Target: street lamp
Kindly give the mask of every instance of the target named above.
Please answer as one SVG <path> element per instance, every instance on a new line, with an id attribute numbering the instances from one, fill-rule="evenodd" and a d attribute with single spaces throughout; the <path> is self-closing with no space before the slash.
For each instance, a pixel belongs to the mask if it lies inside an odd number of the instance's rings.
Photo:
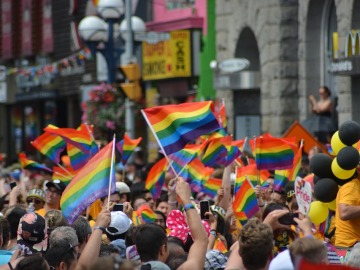
<path id="1" fill-rule="evenodd" d="M 116 82 L 116 78 L 117 62 L 122 52 L 124 52 L 124 60 L 122 64 L 128 64 L 133 61 L 133 32 L 145 32 L 146 28 L 145 23 L 139 18 L 135 16 L 131 17 L 131 0 L 126 0 L 125 9 L 125 20 L 121 23 L 127 27 L 122 29 L 125 34 L 126 32 L 125 44 L 125 48 L 115 48 L 115 41 L 118 37 L 121 30 L 119 30 L 116 23 L 117 23 L 124 12 L 123 0 L 101 0 L 98 2 L 97 9 L 98 13 L 103 19 L 96 16 L 88 16 L 81 20 L 78 27 L 78 32 L 80 36 L 87 44 L 94 56 L 98 50 L 106 59 L 108 74 L 107 82 L 110 84 Z M 134 124 L 134 108 L 132 101 L 127 98 L 125 106 L 126 108 L 126 132 L 133 138 L 135 137 Z M 103 47 L 100 48 L 99 43 L 103 43 Z"/>

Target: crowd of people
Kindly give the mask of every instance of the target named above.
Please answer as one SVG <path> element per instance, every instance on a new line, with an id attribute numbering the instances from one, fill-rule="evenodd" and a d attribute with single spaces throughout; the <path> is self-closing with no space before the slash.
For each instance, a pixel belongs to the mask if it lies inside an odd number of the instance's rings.
<path id="1" fill-rule="evenodd" d="M 273 174 L 266 181 L 266 187 L 258 185 L 255 189 L 259 210 L 254 217 L 242 223 L 237 219 L 232 207 L 234 184 L 234 169 L 232 165 L 214 170 L 214 176 L 223 180 L 215 198 L 211 198 L 201 192 L 193 193 L 190 186 L 182 177 L 175 178 L 170 174 L 166 176 L 164 187 L 159 198 L 154 199 L 151 193 L 145 189 L 145 180 L 152 164 L 145 164 L 140 153 L 135 153 L 135 158 L 124 167 L 118 167 L 116 171 L 116 192 L 94 202 L 73 224 L 69 224 L 60 209 L 60 199 L 67 185 L 45 171 L 27 171 L 14 164 L 7 164 L 5 160 L 0 161 L 0 206 L 1 210 L 0 225 L 0 269 L 12 270 L 49 269 L 125 269 L 159 270 L 178 269 L 251 269 L 295 269 L 300 258 L 312 263 L 345 264 L 360 268 L 360 247 L 357 243 L 360 239 L 360 187 L 357 177 L 340 188 L 337 201 L 337 211 L 331 211 L 323 229 L 320 225 L 314 225 L 307 216 L 299 214 L 295 193 L 294 182 L 289 182 L 283 190 L 274 190 Z M 314 148 L 303 158 L 299 176 L 304 177 L 310 173 L 308 160 L 320 149 Z M 209 201 L 210 209 L 205 214 L 205 218 L 201 219 L 199 201 Z M 157 215 L 155 219 L 147 220 L 140 212 L 145 209 L 150 210 Z M 281 218 L 287 216 L 292 218 L 291 223 L 284 223 Z"/>

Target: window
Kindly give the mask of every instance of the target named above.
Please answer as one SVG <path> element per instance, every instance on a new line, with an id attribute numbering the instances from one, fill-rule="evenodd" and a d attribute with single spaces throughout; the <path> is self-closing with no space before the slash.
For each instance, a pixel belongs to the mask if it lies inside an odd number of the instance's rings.
<path id="1" fill-rule="evenodd" d="M 195 0 L 166 0 L 166 5 L 167 9 L 178 9 L 191 7 L 195 4 Z"/>

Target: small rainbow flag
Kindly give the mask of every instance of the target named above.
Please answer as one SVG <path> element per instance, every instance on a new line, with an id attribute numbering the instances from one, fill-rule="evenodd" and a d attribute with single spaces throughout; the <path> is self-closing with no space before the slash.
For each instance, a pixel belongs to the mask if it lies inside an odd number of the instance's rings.
<path id="1" fill-rule="evenodd" d="M 66 142 L 73 145 L 81 150 L 85 153 L 88 154 L 92 152 L 92 145 L 93 145 L 91 136 L 89 132 L 85 129 L 80 128 L 82 129 L 64 128 L 59 128 L 55 126 L 51 125 L 50 125 L 44 129 L 46 131 L 59 136 L 63 138 Z"/>
<path id="2" fill-rule="evenodd" d="M 222 186 L 222 179 L 214 178 L 209 178 L 208 180 L 203 182 L 203 191 L 204 193 L 212 198 L 215 198 L 217 194 L 218 189 Z"/>
<path id="3" fill-rule="evenodd" d="M 74 176 L 76 174 L 73 170 L 72 168 L 67 167 L 66 169 L 62 167 L 56 166 L 54 166 L 53 169 L 53 174 L 52 178 L 53 180 L 58 179 L 65 183 L 65 184 L 69 184 L 71 180 Z"/>
<path id="4" fill-rule="evenodd" d="M 71 144 L 67 144 L 66 149 L 67 147 L 67 153 L 69 157 L 71 166 L 72 166 L 75 171 L 79 170 L 80 169 L 84 166 L 85 166 L 91 157 L 90 154 L 87 154 L 82 151 L 78 148 Z"/>
<path id="5" fill-rule="evenodd" d="M 226 158 L 225 166 L 228 166 L 234 162 L 241 154 L 240 150 L 239 150 L 238 146 L 234 145 L 231 145 L 230 150 L 229 148 L 228 154 Z"/>
<path id="6" fill-rule="evenodd" d="M 188 142 L 195 140 L 201 135 L 211 133 L 221 128 L 213 113 L 213 104 L 210 100 L 204 102 L 184 103 L 176 105 L 168 105 L 149 108 L 142 110 L 141 111 L 149 126 L 165 152 L 168 155 L 183 149 Z"/>
<path id="7" fill-rule="evenodd" d="M 114 140 L 102 149 L 80 170 L 78 172 L 69 184 L 63 193 L 61 198 L 60 205 L 64 216 L 71 225 L 81 213 L 96 200 L 107 195 L 109 190 L 109 182 L 111 182 L 110 192 L 114 193 L 116 188 L 115 183 L 115 170 L 110 174 L 111 170 L 111 166 L 114 166 L 115 161 L 112 162 Z"/>
<path id="8" fill-rule="evenodd" d="M 231 136 L 224 136 L 226 137 L 217 138 L 210 141 L 201 160 L 203 164 L 207 166 L 222 165 L 226 163 L 227 156 L 230 149 L 232 140 Z"/>
<path id="9" fill-rule="evenodd" d="M 141 141 L 142 139 L 142 137 L 140 137 L 136 139 L 132 140 L 125 132 L 124 137 L 124 139 L 117 143 L 116 146 L 118 150 L 121 154 L 122 158 L 122 164 L 125 165 L 127 161 L 128 160 L 135 149 Z"/>
<path id="10" fill-rule="evenodd" d="M 275 170 L 275 169 L 282 170 L 291 168 L 293 163 L 294 156 L 294 152 L 291 146 L 287 143 L 285 139 L 274 138 L 270 137 L 264 138 L 259 136 L 256 140 L 256 164 L 258 169 Z"/>
<path id="11" fill-rule="evenodd" d="M 260 185 L 263 185 L 270 176 L 270 173 L 266 170 L 262 170 L 258 171 L 255 163 L 244 167 L 239 167 L 236 172 L 236 177 L 234 185 L 234 192 L 237 193 L 242 183 L 247 179 L 251 182 L 253 186 L 259 185 L 258 184 L 258 176 L 260 181 Z"/>
<path id="12" fill-rule="evenodd" d="M 301 167 L 302 160 L 302 156 L 303 144 L 301 143 L 300 147 L 296 154 L 294 158 L 293 165 L 291 171 L 289 175 L 289 181 L 295 181 L 295 179 L 298 175 Z"/>
<path id="13" fill-rule="evenodd" d="M 274 177 L 274 184 L 273 188 L 275 191 L 279 191 L 282 192 L 286 185 L 289 180 L 290 170 L 275 170 Z"/>
<path id="14" fill-rule="evenodd" d="M 58 164 L 60 160 L 60 156 L 61 152 L 65 149 L 66 144 L 65 142 L 60 136 L 54 135 L 48 132 L 45 132 L 30 143 L 45 156 L 46 156 L 55 163 Z"/>
<path id="15" fill-rule="evenodd" d="M 247 218 L 249 219 L 255 215 L 259 210 L 259 205 L 258 207 L 256 195 L 253 187 L 250 182 L 246 179 L 245 180 L 239 190 L 235 195 L 235 198 L 233 202 L 233 209 L 236 216 L 236 213 L 244 212 Z"/>
<path id="16" fill-rule="evenodd" d="M 190 184 L 192 191 L 196 192 L 200 192 L 202 189 L 202 183 L 204 175 L 203 172 L 206 170 L 204 164 L 197 158 L 196 158 L 190 163 L 189 163 L 186 170 L 187 170 L 188 176 L 187 180 Z"/>
<path id="17" fill-rule="evenodd" d="M 228 251 L 223 243 L 220 238 L 217 238 L 215 241 L 215 243 L 213 249 L 216 250 L 221 251 L 219 252 L 226 253 Z"/>
<path id="18" fill-rule="evenodd" d="M 155 212 L 151 209 L 149 205 L 145 204 L 143 205 L 141 205 L 136 211 L 137 215 L 141 218 L 144 223 L 154 223 L 157 218 L 157 216 Z"/>
<path id="19" fill-rule="evenodd" d="M 46 166 L 32 160 L 27 159 L 26 154 L 24 153 L 19 153 L 19 158 L 20 164 L 23 169 L 32 170 L 37 170 L 44 171 L 51 174 L 54 172 L 49 168 L 47 167 Z"/>
<path id="20" fill-rule="evenodd" d="M 244 226 L 247 222 L 248 219 L 245 213 L 244 212 L 240 212 L 238 213 L 234 213 L 235 217 L 237 218 L 240 223 L 240 224 Z"/>
<path id="21" fill-rule="evenodd" d="M 159 197 L 160 197 L 162 188 L 165 180 L 165 175 L 167 167 L 167 162 L 166 158 L 163 158 L 153 165 L 148 174 L 145 183 L 145 188 L 150 191 L 153 196 L 155 200 Z"/>

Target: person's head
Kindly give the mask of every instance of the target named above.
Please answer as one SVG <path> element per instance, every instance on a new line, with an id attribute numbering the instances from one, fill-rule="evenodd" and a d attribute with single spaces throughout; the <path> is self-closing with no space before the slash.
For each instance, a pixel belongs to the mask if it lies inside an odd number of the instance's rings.
<path id="1" fill-rule="evenodd" d="M 113 245 L 114 244 L 101 243 L 99 254 L 99 257 L 103 257 L 110 256 L 119 255 L 121 251 L 120 250 L 117 246 Z"/>
<path id="2" fill-rule="evenodd" d="M 156 203 L 156 210 L 161 212 L 166 216 L 168 215 L 169 211 L 169 205 L 167 199 L 166 201 L 164 200 L 160 200 L 158 199 Z"/>
<path id="3" fill-rule="evenodd" d="M 166 217 L 163 212 L 156 210 L 154 211 L 157 216 L 157 218 L 154 223 L 159 225 L 160 226 L 164 228 L 166 228 Z"/>
<path id="4" fill-rule="evenodd" d="M 286 196 L 284 192 L 282 191 L 273 191 L 270 196 L 270 203 L 274 203 L 285 204 L 286 202 Z"/>
<path id="5" fill-rule="evenodd" d="M 133 208 L 135 211 L 141 206 L 145 204 L 147 204 L 147 202 L 142 194 L 141 196 L 139 196 L 135 198 L 134 199 L 132 204 Z"/>
<path id="6" fill-rule="evenodd" d="M 1 245 L 0 249 L 7 249 L 7 246 L 10 240 L 10 227 L 9 223 L 5 217 L 0 217 L 0 226 L 2 229 L 2 247 Z"/>
<path id="7" fill-rule="evenodd" d="M 319 96 L 324 98 L 325 99 L 331 96 L 331 92 L 329 88 L 326 86 L 321 86 L 319 89 Z"/>
<path id="8" fill-rule="evenodd" d="M 305 260 L 311 263 L 327 263 L 327 248 L 323 242 L 319 240 L 311 238 L 305 237 L 304 238 L 300 238 L 296 239 L 293 243 L 292 242 L 289 248 L 290 255 L 293 265 L 295 265 L 295 260 L 296 262 L 297 257 L 301 257 Z"/>
<path id="9" fill-rule="evenodd" d="M 21 217 L 25 215 L 27 213 L 26 209 L 23 208 L 19 206 L 13 206 L 15 207 L 10 207 L 5 213 L 5 217 L 8 221 L 10 226 L 10 239 L 13 240 L 17 238 L 17 231 L 18 227 Z"/>
<path id="10" fill-rule="evenodd" d="M 122 259 L 120 256 L 107 256 L 109 257 L 104 257 L 98 258 L 96 262 L 91 266 L 90 266 L 89 270 L 106 270 L 110 269 L 125 270 L 134 270 L 138 269 L 135 263 L 129 260 Z"/>
<path id="11" fill-rule="evenodd" d="M 43 257 L 36 254 L 37 255 L 33 255 L 27 256 L 18 263 L 15 269 L 16 270 L 50 270 L 49 264 L 47 262 Z"/>
<path id="12" fill-rule="evenodd" d="M 50 209 L 60 209 L 60 202 L 61 196 L 66 187 L 66 184 L 61 181 L 57 179 L 56 179 L 51 182 L 47 182 L 46 185 L 46 206 Z"/>
<path id="13" fill-rule="evenodd" d="M 166 231 L 160 226 L 156 224 L 149 223 L 147 224 L 139 225 L 135 237 L 135 244 L 139 255 L 142 262 L 154 261 L 158 261 L 165 262 L 168 256 L 167 240 Z"/>
<path id="14" fill-rule="evenodd" d="M 71 245 L 72 247 L 76 247 L 77 250 L 78 248 L 79 242 L 75 231 L 73 227 L 67 226 L 62 226 L 54 229 L 51 233 L 49 239 L 49 246 L 51 247 L 58 244 L 62 244 Z"/>
<path id="15" fill-rule="evenodd" d="M 169 255 L 166 262 L 168 265 L 173 264 L 176 259 L 187 254 L 185 252 L 183 243 L 179 238 L 171 236 L 169 236 L 167 242 L 169 253 Z"/>
<path id="16" fill-rule="evenodd" d="M 80 215 L 75 221 L 72 225 L 72 226 L 76 232 L 79 244 L 79 253 L 83 253 L 82 252 L 92 232 L 92 230 L 88 220 L 83 216 Z"/>
<path id="17" fill-rule="evenodd" d="M 271 227 L 269 225 L 261 223 L 258 219 L 254 218 L 248 221 L 246 225 L 244 225 L 239 234 L 239 254 L 241 257 L 244 265 L 246 269 L 266 269 L 266 268 L 273 257 L 273 235 Z"/>
<path id="18" fill-rule="evenodd" d="M 22 255 L 30 255 L 40 253 L 44 253 L 47 249 L 48 238 L 47 237 L 47 228 L 45 219 L 41 216 L 33 212 L 27 213 L 20 219 L 17 232 L 17 243 Z"/>
<path id="19" fill-rule="evenodd" d="M 120 195 L 120 202 L 122 203 L 126 202 L 130 202 L 131 198 L 130 188 L 129 187 L 126 183 L 122 182 L 116 182 L 116 190 Z"/>
<path id="20" fill-rule="evenodd" d="M 144 193 L 144 198 L 149 205 L 152 210 L 155 210 L 155 202 L 153 197 L 151 193 L 152 192 L 146 191 Z"/>
<path id="21" fill-rule="evenodd" d="M 42 189 L 38 189 L 34 188 L 36 189 L 32 189 L 27 192 L 26 201 L 28 205 L 31 203 L 33 203 L 35 210 L 38 210 L 44 207 L 45 201 L 45 193 Z"/>
<path id="22" fill-rule="evenodd" d="M 50 210 L 45 214 L 45 219 L 47 223 L 49 235 L 55 228 L 63 226 L 68 226 L 68 223 L 66 219 L 63 215 L 62 211 L 54 209 Z"/>
<path id="23" fill-rule="evenodd" d="M 115 192 L 110 195 L 110 204 L 113 203 L 121 203 L 121 197 L 118 191 Z M 108 196 L 107 196 L 100 198 L 101 202 L 101 206 L 102 208 L 107 207 L 108 201 Z"/>
<path id="24" fill-rule="evenodd" d="M 74 270 L 76 266 L 77 262 L 78 252 L 76 248 L 70 244 L 65 242 L 59 242 L 49 248 L 45 255 L 45 259 L 47 260 L 48 264 L 58 270 Z"/>
<path id="25" fill-rule="evenodd" d="M 115 211 L 117 212 L 111 212 L 111 221 L 105 232 L 110 241 L 113 241 L 117 239 L 125 239 L 125 236 L 127 232 L 132 224 L 132 222 L 125 213 L 120 211 Z"/>

